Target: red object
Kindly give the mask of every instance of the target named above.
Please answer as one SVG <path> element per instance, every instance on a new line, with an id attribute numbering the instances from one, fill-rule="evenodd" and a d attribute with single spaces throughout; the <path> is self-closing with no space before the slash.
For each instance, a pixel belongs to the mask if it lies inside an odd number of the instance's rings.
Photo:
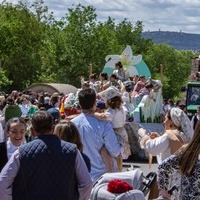
<path id="1" fill-rule="evenodd" d="M 65 115 L 68 116 L 73 115 L 81 113 L 80 112 L 77 108 L 73 107 L 71 108 L 65 108 Z"/>
<path id="2" fill-rule="evenodd" d="M 129 183 L 119 180 L 115 179 L 117 180 L 113 180 L 109 182 L 107 186 L 107 190 L 112 193 L 122 193 L 126 192 L 130 190 L 133 190 L 133 188 Z"/>

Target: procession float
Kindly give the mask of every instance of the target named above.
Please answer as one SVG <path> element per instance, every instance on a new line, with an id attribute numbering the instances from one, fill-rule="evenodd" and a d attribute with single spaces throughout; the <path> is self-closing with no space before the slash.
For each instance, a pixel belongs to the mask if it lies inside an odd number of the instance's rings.
<path id="1" fill-rule="evenodd" d="M 140 127 L 143 127 L 151 132 L 154 131 L 159 133 L 163 132 L 164 128 L 161 122 L 162 122 L 163 109 L 162 108 L 163 99 L 162 92 L 162 84 L 160 80 L 154 80 L 147 65 L 144 61 L 141 55 L 134 55 L 130 46 L 128 44 L 125 49 L 121 55 L 110 55 L 106 56 L 105 60 L 106 62 L 103 71 L 109 75 L 111 75 L 115 69 L 115 63 L 120 61 L 125 69 L 129 74 L 131 76 L 137 75 L 141 76 L 145 76 L 146 81 L 153 85 L 153 89 L 150 95 L 145 95 L 135 103 L 134 102 L 134 107 L 131 114 L 131 120 L 127 121 L 125 127 L 128 133 L 131 146 L 132 153 L 142 158 L 147 156 L 143 150 L 142 151 L 138 142 L 138 136 L 137 132 Z"/>

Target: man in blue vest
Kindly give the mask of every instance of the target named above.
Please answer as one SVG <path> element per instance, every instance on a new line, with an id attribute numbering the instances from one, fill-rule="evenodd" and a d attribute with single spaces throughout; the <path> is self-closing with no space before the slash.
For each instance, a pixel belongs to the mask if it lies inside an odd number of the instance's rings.
<path id="1" fill-rule="evenodd" d="M 77 149 L 75 145 L 61 140 L 55 135 L 53 135 L 53 130 L 54 128 L 52 115 L 45 111 L 38 111 L 33 115 L 32 122 L 31 132 L 35 139 L 31 142 L 21 146 L 19 148 L 12 156 L 5 167 L 3 169 L 0 175 L 0 199 L 13 200 L 66 200 L 88 200 L 89 198 L 92 187 L 92 182 L 84 161 L 80 153 Z"/>

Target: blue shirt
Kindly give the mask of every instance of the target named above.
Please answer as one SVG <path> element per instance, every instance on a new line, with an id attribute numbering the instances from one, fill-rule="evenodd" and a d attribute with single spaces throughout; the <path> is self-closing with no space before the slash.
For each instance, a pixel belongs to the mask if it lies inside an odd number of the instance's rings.
<path id="1" fill-rule="evenodd" d="M 122 148 L 120 144 L 117 139 L 112 127 L 111 123 L 107 121 L 103 121 L 99 120 L 93 116 L 87 115 L 83 113 L 78 116 L 71 121 L 75 124 L 79 131 L 83 145 L 83 152 L 90 158 L 91 164 L 91 170 L 90 174 L 93 181 L 93 182 L 100 178 L 102 174 L 106 173 L 107 171 L 106 167 L 100 153 L 101 148 L 104 146 L 108 151 L 112 157 L 116 157 L 120 155 Z"/>

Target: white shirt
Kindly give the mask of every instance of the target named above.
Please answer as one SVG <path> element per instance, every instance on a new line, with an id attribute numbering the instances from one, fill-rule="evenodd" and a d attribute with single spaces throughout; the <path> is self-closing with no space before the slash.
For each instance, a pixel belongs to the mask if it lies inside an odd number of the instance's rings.
<path id="1" fill-rule="evenodd" d="M 7 142 L 7 153 L 8 161 L 12 155 L 18 148 L 17 146 L 13 145 L 14 144 L 10 141 L 10 137 Z"/>
<path id="2" fill-rule="evenodd" d="M 2 142 L 6 141 L 6 135 L 4 131 L 1 123 L 0 124 L 0 142 Z"/>
<path id="3" fill-rule="evenodd" d="M 118 77 L 118 79 L 122 81 L 122 82 L 129 79 L 129 75 L 130 76 L 128 72 L 123 68 L 119 70 L 117 69 L 114 70 L 113 73 L 114 74 Z"/>
<path id="4" fill-rule="evenodd" d="M 133 99 L 131 96 L 131 93 L 127 92 L 124 92 L 122 96 L 122 99 L 124 103 L 124 105 L 129 113 L 133 111 L 134 110 Z"/>
<path id="5" fill-rule="evenodd" d="M 171 154 L 169 144 L 169 139 L 166 133 L 164 133 L 164 134 L 154 139 L 148 139 L 143 145 L 144 149 L 153 156 L 157 156 L 158 165 L 159 164 L 161 164 L 163 160 L 164 160 L 170 156 L 171 156 Z"/>
<path id="6" fill-rule="evenodd" d="M 27 115 L 30 107 L 30 104 L 19 104 L 18 106 L 20 107 L 22 114 L 23 115 Z"/>
<path id="7" fill-rule="evenodd" d="M 127 110 L 124 106 L 121 106 L 121 108 L 117 109 L 108 108 L 105 113 L 108 120 L 111 121 L 111 122 L 113 126 L 113 128 L 120 128 L 124 126 L 126 120 L 126 116 Z"/>

